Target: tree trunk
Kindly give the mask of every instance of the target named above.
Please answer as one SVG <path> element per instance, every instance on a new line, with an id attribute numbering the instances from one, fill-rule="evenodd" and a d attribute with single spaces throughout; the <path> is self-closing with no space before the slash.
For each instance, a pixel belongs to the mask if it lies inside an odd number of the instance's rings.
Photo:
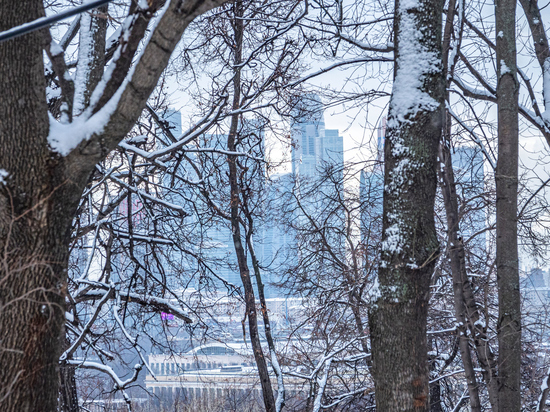
<path id="1" fill-rule="evenodd" d="M 248 319 L 249 333 L 254 356 L 258 369 L 264 403 L 267 412 L 275 412 L 276 410 L 274 397 L 265 356 L 262 349 L 258 329 L 258 315 L 256 309 L 256 304 L 254 291 L 247 260 L 247 255 L 242 240 L 239 211 L 240 200 L 238 178 L 237 174 L 236 155 L 228 155 L 229 174 L 231 193 L 231 225 L 233 237 L 233 241 L 238 263 L 240 276 L 242 281 L 245 295 L 246 316 Z M 232 125 L 228 140 L 228 150 L 232 152 L 236 152 L 235 141 L 236 131 L 232 120 Z"/>
<path id="2" fill-rule="evenodd" d="M 247 243 L 252 262 L 254 272 L 257 286 L 261 312 L 265 330 L 265 334 L 268 347 L 270 353 L 270 357 L 274 372 L 277 378 L 277 387 L 276 412 L 280 412 L 285 405 L 285 398 L 286 396 L 284 384 L 284 377 L 278 360 L 269 317 L 267 305 L 264 292 L 264 286 L 260 269 L 260 264 L 257 259 L 253 245 L 252 239 L 253 227 L 253 217 L 249 210 L 245 210 L 246 216 L 248 223 L 248 230 L 246 235 Z"/>
<path id="3" fill-rule="evenodd" d="M 385 155 L 383 238 L 379 276 L 379 291 L 370 314 L 371 335 L 377 412 L 429 411 L 429 378 L 426 330 L 430 281 L 439 252 L 434 220 L 434 203 L 437 180 L 436 170 L 438 145 L 441 135 L 444 94 L 444 78 L 441 71 L 442 2 L 427 0 L 401 2 L 396 0 L 394 30 L 396 34 L 394 83 L 390 105 Z"/>
<path id="4" fill-rule="evenodd" d="M 496 362 L 485 335 L 476 324 L 479 319 L 479 309 L 474 299 L 471 285 L 467 275 L 465 263 L 464 248 L 463 242 L 459 238 L 459 225 L 458 202 L 451 155 L 449 147 L 450 142 L 446 141 L 441 143 L 440 159 L 444 166 L 441 172 L 441 187 L 446 211 L 449 252 L 453 285 L 453 294 L 456 320 L 458 324 L 459 340 L 459 346 L 469 393 L 472 411 L 481 411 L 481 405 L 476 377 L 470 349 L 469 339 L 467 335 L 467 327 L 474 340 L 479 362 L 483 369 L 483 375 L 488 388 L 490 402 L 493 409 L 497 411 L 498 400 L 496 374 Z"/>
<path id="5" fill-rule="evenodd" d="M 497 328 L 499 347 L 498 367 L 499 397 L 499 411 L 519 412 L 521 407 L 520 389 L 521 367 L 521 316 L 518 261 L 517 226 L 518 151 L 518 88 L 516 58 L 515 31 L 516 2 L 512 0 L 497 0 L 495 12 L 496 20 L 497 97 L 498 111 L 498 156 L 496 172 L 496 259 L 499 300 L 499 316 Z"/>
<path id="6" fill-rule="evenodd" d="M 458 331 L 459 347 L 469 394 L 469 401 L 472 412 L 481 412 L 481 407 L 478 386 L 470 349 L 469 340 L 466 331 L 467 320 L 475 316 L 479 318 L 477 306 L 471 292 L 471 286 L 466 271 L 464 259 L 464 245 L 459 239 L 459 224 L 458 201 L 454 174 L 450 149 L 451 143 L 452 118 L 446 110 L 444 119 L 443 136 L 440 145 L 439 159 L 442 167 L 438 168 L 441 182 L 440 186 L 443 197 L 447 220 L 447 227 L 449 250 L 449 255 L 451 262 L 451 271 L 453 283 L 453 294 L 456 320 L 459 326 Z M 456 0 L 451 0 L 448 7 L 442 48 L 443 52 L 442 58 L 443 72 L 447 82 L 446 101 L 450 102 L 449 92 L 450 80 L 449 73 L 453 71 L 450 66 L 449 57 L 453 27 L 454 16 L 456 12 Z M 491 403 L 494 409 L 496 391 L 491 389 L 496 388 L 496 374 L 486 374 Z M 485 359 L 480 359 L 480 363 L 485 364 L 489 363 Z M 474 328 L 471 328 L 472 337 L 475 333 Z M 467 301 L 465 295 L 472 298 Z M 489 346 L 486 340 L 484 345 Z M 457 44 L 456 49 L 461 45 Z"/>
<path id="7" fill-rule="evenodd" d="M 59 378 L 60 382 L 59 395 L 59 403 L 58 410 L 61 412 L 79 412 L 78 396 L 76 384 L 75 367 L 66 363 L 59 366 Z M 64 348 L 67 349 L 70 347 L 70 339 L 64 338 L 65 343 Z"/>
<path id="8" fill-rule="evenodd" d="M 240 186 L 238 180 L 237 155 L 228 155 L 229 176 L 231 196 L 230 198 L 231 224 L 234 246 L 237 258 L 240 275 L 244 290 L 245 296 L 246 316 L 248 320 L 250 339 L 259 375 L 265 409 L 269 412 L 276 412 L 276 405 L 266 360 L 261 345 L 258 329 L 258 315 L 256 309 L 256 301 L 247 260 L 247 255 L 243 243 L 243 238 L 241 234 L 241 220 L 240 216 L 241 202 Z M 243 18 L 244 13 L 242 0 L 238 0 L 233 4 L 234 14 L 233 27 L 235 38 L 234 58 L 235 70 L 233 81 L 233 102 L 232 109 L 236 111 L 240 108 L 241 90 L 241 79 L 240 66 L 242 62 L 242 54 L 244 27 Z M 232 114 L 228 139 L 228 151 L 237 152 L 236 143 L 239 126 L 239 114 Z"/>
<path id="9" fill-rule="evenodd" d="M 429 388 L 430 390 L 430 412 L 444 412 L 443 408 L 441 396 L 441 380 L 437 380 L 436 382 L 431 383 Z M 434 359 L 430 364 L 430 376 L 433 377 L 437 371 L 437 363 Z M 429 342 L 430 352 L 434 349 L 432 338 Z"/>
<path id="10" fill-rule="evenodd" d="M 36 32 L 0 44 L 0 111 L 0 167 L 3 176 L 0 186 L 0 411 L 53 411 L 57 409 L 58 385 L 58 360 L 60 353 L 59 337 L 63 334 L 67 263 L 71 221 L 78 202 L 78 196 L 71 196 L 72 182 L 62 181 L 56 171 L 59 157 L 52 157 L 47 144 L 49 125 L 46 102 L 41 34 Z M 24 13 L 10 2 L 0 2 L 0 32 L 44 15 L 42 1 L 25 1 Z"/>

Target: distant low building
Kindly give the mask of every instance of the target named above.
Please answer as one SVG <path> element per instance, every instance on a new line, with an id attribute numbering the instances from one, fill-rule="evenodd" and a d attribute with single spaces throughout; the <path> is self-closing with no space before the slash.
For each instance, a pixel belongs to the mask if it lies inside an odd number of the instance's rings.
<path id="1" fill-rule="evenodd" d="M 155 376 L 148 374 L 145 381 L 146 388 L 154 394 L 159 401 L 169 404 L 176 402 L 199 402 L 212 405 L 230 401 L 249 404 L 254 400 L 259 401 L 262 397 L 257 370 L 251 347 L 242 343 L 210 343 L 198 347 L 182 355 L 149 355 L 149 364 Z M 303 381 L 295 379 L 288 379 L 285 383 L 289 397 L 299 397 Z M 274 375 L 271 379 L 275 391 L 278 386 Z"/>

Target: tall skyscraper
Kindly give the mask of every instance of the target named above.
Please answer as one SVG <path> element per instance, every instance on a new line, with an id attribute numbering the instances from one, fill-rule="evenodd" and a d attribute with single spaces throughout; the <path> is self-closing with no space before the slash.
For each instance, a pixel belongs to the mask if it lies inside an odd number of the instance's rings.
<path id="1" fill-rule="evenodd" d="M 174 137 L 178 138 L 182 133 L 182 121 L 181 112 L 173 108 L 168 108 L 165 113 L 162 117 L 168 123 L 168 127 L 174 136 Z"/>
<path id="2" fill-rule="evenodd" d="M 320 178 L 324 170 L 331 168 L 336 180 L 343 180 L 343 139 L 336 130 L 325 130 L 321 100 L 315 95 L 307 95 L 296 107 L 294 121 L 291 127 L 294 144 L 292 148 L 292 173 L 273 176 L 268 183 L 261 177 L 257 190 L 264 193 L 263 219 L 258 219 L 255 223 L 254 249 L 261 265 L 265 268 L 263 275 L 266 298 L 281 297 L 285 296 L 285 291 L 272 286 L 282 281 L 285 268 L 295 252 L 294 234 L 285 223 L 297 217 L 295 209 L 290 215 L 284 213 L 292 209 L 293 193 L 296 184 L 308 185 Z M 219 277 L 232 284 L 240 287 L 241 283 L 229 222 L 217 219 L 201 227 L 201 233 L 196 245 L 198 254 L 211 263 L 211 267 Z M 166 191 L 167 198 L 175 202 L 178 196 L 193 202 L 196 208 L 201 209 L 201 200 L 190 193 L 182 193 L 188 189 L 179 186 Z M 181 134 L 181 114 L 174 110 L 168 110 L 164 116 L 175 136 Z M 203 145 L 212 148 L 225 149 L 227 135 L 205 135 Z M 253 133 L 259 133 L 262 149 L 264 136 L 263 129 L 258 127 L 257 122 L 249 121 L 245 128 L 251 129 Z M 219 167 L 226 168 L 225 153 L 210 155 Z M 319 199 L 305 197 L 303 202 L 309 202 L 317 208 Z M 191 180 L 197 180 L 192 169 L 183 172 Z M 171 187 L 167 177 L 163 183 L 166 188 Z M 224 290 L 221 281 L 215 281 L 220 290 Z M 252 274 L 252 264 L 249 259 L 249 268 Z M 199 217 L 186 217 L 187 221 Z M 254 150 L 259 150 L 257 145 Z M 191 227 L 193 222 L 188 222 Z"/>
<path id="3" fill-rule="evenodd" d="M 485 200 L 483 196 L 485 191 L 484 180 L 484 167 L 483 156 L 480 150 L 476 147 L 463 146 L 455 149 L 452 155 L 453 170 L 455 175 L 456 189 L 459 200 L 459 207 L 462 213 L 460 226 L 462 237 L 467 244 L 467 249 L 478 258 L 485 259 L 486 245 L 486 236 L 485 231 L 487 218 Z"/>
<path id="4" fill-rule="evenodd" d="M 322 140 L 325 136 L 325 125 L 321 100 L 316 94 L 307 94 L 297 103 L 292 112 L 293 116 L 293 121 L 291 127 L 291 135 L 293 143 L 292 148 L 292 172 L 295 177 L 311 177 L 315 176 L 323 154 L 322 145 Z"/>
<path id="5" fill-rule="evenodd" d="M 172 202 L 177 203 L 177 198 L 188 206 L 189 213 L 184 223 L 191 233 L 187 238 L 193 241 L 182 245 L 192 249 L 193 254 L 202 263 L 194 268 L 182 266 L 182 270 L 192 273 L 202 272 L 205 276 L 196 276 L 194 287 L 199 288 L 206 278 L 210 279 L 220 292 L 232 292 L 232 288 L 227 283 L 238 288 L 241 284 L 241 280 L 230 221 L 217 212 L 208 201 L 212 201 L 219 208 L 219 212 L 229 215 L 229 193 L 227 153 L 227 134 L 204 134 L 199 139 L 199 147 L 207 149 L 204 153 L 190 152 L 186 155 L 200 170 L 202 176 L 188 163 L 182 162 L 178 173 L 193 183 L 208 178 L 206 191 L 209 191 L 209 200 L 204 197 L 204 193 L 199 193 L 199 187 L 179 182 L 175 188 L 170 187 Z M 249 120 L 242 123 L 241 134 L 250 134 L 250 139 L 243 139 L 244 144 L 238 150 L 248 153 L 257 158 L 263 157 L 263 144 L 264 134 L 262 124 L 254 120 Z M 263 167 L 254 182 L 247 182 L 254 186 L 253 197 L 260 196 L 264 183 Z M 248 246 L 244 237 L 244 230 L 242 230 L 242 245 L 248 251 Z M 253 266 L 249 255 L 248 264 L 253 281 Z M 170 123 L 176 116 L 172 114 L 167 119 Z M 258 233 L 261 229 L 257 228 L 255 240 L 260 239 Z M 261 249 L 256 245 L 256 252 L 261 254 Z M 169 187 L 172 183 L 165 182 L 165 187 Z M 180 261 L 188 257 L 182 255 Z M 175 253 L 173 260 L 179 256 Z M 188 266 L 193 263 L 191 258 Z M 247 160 L 241 158 L 241 163 Z M 253 173 L 253 166 L 249 173 Z"/>
<path id="6" fill-rule="evenodd" d="M 360 219 L 361 240 L 364 250 L 364 265 L 366 272 L 376 271 L 378 262 L 378 246 L 381 241 L 382 233 L 383 198 L 384 186 L 384 149 L 386 133 L 386 119 L 384 116 L 381 120 L 377 129 L 377 150 L 375 163 L 366 168 L 361 171 L 360 180 L 360 202 L 361 206 Z"/>
<path id="7" fill-rule="evenodd" d="M 292 173 L 276 176 L 272 178 L 267 189 L 268 194 L 266 223 L 263 229 L 263 265 L 269 268 L 268 272 L 272 282 L 279 283 L 283 280 L 283 275 L 300 257 L 302 252 L 296 238 L 299 233 L 304 234 L 311 226 L 310 218 L 316 220 L 320 227 L 325 226 L 329 232 L 325 239 L 329 239 L 333 247 L 341 247 L 344 242 L 338 242 L 338 237 L 330 227 L 344 228 L 345 218 L 341 205 L 336 204 L 338 198 L 333 191 L 343 192 L 343 176 L 344 160 L 343 139 L 338 130 L 326 129 L 321 99 L 316 94 L 306 94 L 296 105 L 293 111 L 293 120 L 291 125 L 292 141 L 291 153 L 292 163 Z M 284 290 L 270 287 L 268 297 L 281 297 L 289 293 Z"/>
<path id="8" fill-rule="evenodd" d="M 266 298 L 283 297 L 286 293 L 274 285 L 282 283 L 286 266 L 293 257 L 294 233 L 287 223 L 293 218 L 284 211 L 293 208 L 294 199 L 292 194 L 295 182 L 291 173 L 273 175 L 266 187 L 266 197 L 264 205 L 265 215 L 264 221 L 259 230 L 260 242 L 256 245 L 256 249 L 260 263 L 265 268 L 263 276 Z"/>
<path id="9" fill-rule="evenodd" d="M 312 178 L 318 177 L 323 167 L 330 166 L 342 170 L 344 163 L 343 139 L 337 129 L 325 129 L 325 124 L 322 103 L 318 95 L 314 94 L 307 94 L 298 102 L 293 110 L 293 120 L 291 126 L 292 141 L 293 143 L 291 152 L 292 160 L 292 173 L 298 179 L 302 177 Z"/>

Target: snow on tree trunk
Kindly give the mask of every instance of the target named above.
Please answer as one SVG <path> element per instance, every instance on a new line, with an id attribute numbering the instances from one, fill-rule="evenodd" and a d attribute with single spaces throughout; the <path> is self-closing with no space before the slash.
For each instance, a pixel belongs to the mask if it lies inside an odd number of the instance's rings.
<path id="1" fill-rule="evenodd" d="M 395 67 L 385 151 L 385 177 L 382 251 L 378 282 L 378 291 L 370 316 L 371 335 L 377 411 L 429 411 L 429 375 L 427 357 L 426 327 L 430 280 L 439 252 L 434 221 L 434 202 L 437 182 L 436 167 L 438 144 L 441 136 L 444 83 L 441 68 L 442 3 L 428 0 L 397 0 L 395 7 Z"/>

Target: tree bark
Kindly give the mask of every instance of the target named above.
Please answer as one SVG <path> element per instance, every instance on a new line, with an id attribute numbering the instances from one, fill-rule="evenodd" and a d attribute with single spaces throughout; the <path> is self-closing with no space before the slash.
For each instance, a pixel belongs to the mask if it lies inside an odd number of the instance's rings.
<path id="1" fill-rule="evenodd" d="M 75 90 L 76 96 L 74 111 L 74 115 L 79 115 L 89 104 L 91 95 L 97 85 L 102 78 L 105 62 L 105 49 L 107 26 L 107 18 L 108 4 L 100 8 L 84 13 L 80 19 L 80 44 L 76 74 L 76 78 L 81 80 L 75 83 L 83 89 L 79 90 Z"/>
<path id="2" fill-rule="evenodd" d="M 60 387 L 59 392 L 59 401 L 58 410 L 61 412 L 77 412 L 80 410 L 78 402 L 78 396 L 76 384 L 75 367 L 66 363 L 60 365 L 59 370 Z M 70 342 L 68 339 L 64 339 L 65 343 L 64 348 L 67 349 L 70 347 Z"/>
<path id="3" fill-rule="evenodd" d="M 385 155 L 383 238 L 379 276 L 379 291 L 370 314 L 371 335 L 376 404 L 378 412 L 411 411 L 429 411 L 429 378 L 426 331 L 430 281 L 439 252 L 434 220 L 434 203 L 437 180 L 437 152 L 442 130 L 442 114 L 445 84 L 441 69 L 442 2 L 429 0 L 403 2 L 396 0 L 394 30 L 396 34 L 394 84 L 390 105 Z"/>
<path id="4" fill-rule="evenodd" d="M 248 229 L 246 234 L 246 238 L 252 263 L 257 286 L 261 312 L 265 330 L 266 339 L 274 372 L 277 378 L 277 397 L 275 407 L 277 412 L 281 411 L 285 404 L 286 391 L 284 385 L 284 377 L 278 359 L 274 340 L 272 335 L 272 331 L 264 291 L 264 286 L 261 274 L 260 264 L 257 259 L 252 240 L 253 226 L 253 217 L 249 210 L 244 211 L 248 222 Z"/>
<path id="5" fill-rule="evenodd" d="M 519 412 L 521 408 L 520 386 L 521 372 L 521 316 L 517 232 L 518 149 L 518 93 L 519 87 L 517 76 L 515 33 L 516 2 L 512 0 L 497 0 L 495 12 L 496 20 L 497 95 L 498 115 L 498 157 L 496 171 L 496 257 L 499 309 L 497 331 L 499 346 L 498 369 L 499 403 L 499 411 Z"/>
<path id="6" fill-rule="evenodd" d="M 444 166 L 441 172 L 441 187 L 446 211 L 449 252 L 453 285 L 453 295 L 456 319 L 458 324 L 459 340 L 459 347 L 464 367 L 472 411 L 481 411 L 481 405 L 476 377 L 470 349 L 469 339 L 467 335 L 467 329 L 473 338 L 479 362 L 483 369 L 483 375 L 488 388 L 490 402 L 493 409 L 498 411 L 498 395 L 496 375 L 496 361 L 486 338 L 484 328 L 475 323 L 480 319 L 478 307 L 474 299 L 471 285 L 467 275 L 465 261 L 465 252 L 463 243 L 459 238 L 459 223 L 458 202 L 451 155 L 449 148 L 450 142 L 446 141 L 441 143 L 440 154 L 440 159 Z"/>
<path id="7" fill-rule="evenodd" d="M 71 193 L 72 184 L 59 177 L 59 157 L 52 156 L 46 139 L 49 132 L 42 51 L 43 47 L 40 31 L 0 44 L 0 141 L 0 168 L 5 171 L 0 192 L 0 410 L 7 411 L 56 410 L 59 378 L 57 368 L 64 321 L 64 294 L 67 270 L 69 229 L 79 196 Z M 8 1 L 0 2 L 0 32 L 44 15 L 42 1 L 25 1 L 25 13 Z"/>

